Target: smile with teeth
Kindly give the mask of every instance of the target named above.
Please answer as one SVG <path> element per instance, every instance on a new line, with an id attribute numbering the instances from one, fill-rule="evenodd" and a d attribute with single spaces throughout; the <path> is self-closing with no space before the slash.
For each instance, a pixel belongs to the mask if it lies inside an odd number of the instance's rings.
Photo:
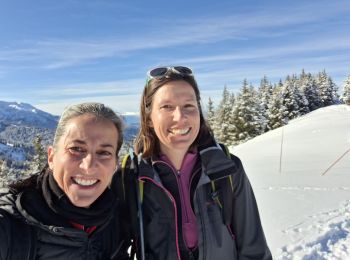
<path id="1" fill-rule="evenodd" d="M 72 178 L 75 183 L 82 186 L 91 186 L 97 183 L 99 181 L 96 179 L 85 179 L 77 177 L 74 177 Z"/>
<path id="2" fill-rule="evenodd" d="M 189 133 L 191 129 L 190 126 L 189 128 L 185 128 L 179 129 L 180 128 L 173 129 L 169 129 L 168 131 L 173 134 L 176 135 L 185 135 Z"/>

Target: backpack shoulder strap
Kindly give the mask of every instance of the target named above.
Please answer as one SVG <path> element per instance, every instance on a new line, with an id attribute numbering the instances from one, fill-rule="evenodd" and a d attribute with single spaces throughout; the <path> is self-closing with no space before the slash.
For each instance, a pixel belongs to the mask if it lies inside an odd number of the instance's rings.
<path id="1" fill-rule="evenodd" d="M 140 248 L 142 251 L 143 231 L 142 218 L 141 206 L 143 201 L 143 181 L 138 180 L 138 174 L 139 158 L 132 152 L 134 151 L 129 151 L 129 153 L 125 155 L 122 161 L 121 168 L 121 172 L 123 195 L 124 200 L 128 206 L 129 219 L 131 223 L 131 229 L 134 239 L 133 243 L 131 247 L 131 256 L 135 256 L 135 255 L 139 250 L 139 244 L 141 243 Z"/>
<path id="2" fill-rule="evenodd" d="M 233 179 L 232 175 L 229 175 L 225 178 L 224 178 L 216 180 L 211 180 L 212 194 L 213 198 L 219 206 L 221 208 L 222 216 L 223 221 L 225 225 L 230 225 L 232 221 L 234 197 L 234 192 Z M 230 153 L 226 145 L 219 143 L 221 144 L 219 144 L 221 148 L 225 153 L 228 158 L 232 158 L 231 157 Z"/>
<path id="3" fill-rule="evenodd" d="M 125 180 L 125 176 L 126 168 L 129 157 L 130 157 L 128 153 L 124 155 L 121 165 L 121 181 L 123 194 L 123 198 L 125 201 L 126 197 L 126 193 Z"/>
<path id="4" fill-rule="evenodd" d="M 231 155 L 229 150 L 227 146 L 221 143 L 219 144 L 222 149 L 225 153 L 228 158 L 231 159 Z M 229 180 L 230 186 L 232 190 L 233 191 L 234 191 L 233 182 L 233 180 L 232 175 L 230 175 L 228 176 Z"/>

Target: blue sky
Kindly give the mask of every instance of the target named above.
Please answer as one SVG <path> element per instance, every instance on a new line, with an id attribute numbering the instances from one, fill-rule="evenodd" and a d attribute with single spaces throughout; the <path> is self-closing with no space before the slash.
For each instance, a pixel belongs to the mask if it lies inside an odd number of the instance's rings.
<path id="1" fill-rule="evenodd" d="M 192 66 L 200 87 L 204 107 L 211 96 L 216 103 L 220 100 L 224 84 L 232 91 L 237 91 L 245 78 L 257 87 L 264 74 L 274 83 L 288 74 L 299 73 L 304 68 L 306 72 L 317 73 L 324 68 L 340 87 L 350 71 L 350 0 L 290 1 L 235 1 L 231 0 L 219 1 L 164 1 L 68 0 L 56 1 L 38 0 L 32 1 L 6 0 L 1 3 L 0 14 L 0 100 L 26 102 L 53 114 L 60 114 L 66 105 L 88 101 L 104 102 L 119 112 L 137 112 L 141 93 L 144 85 L 146 72 L 152 67 L 170 64 Z"/>

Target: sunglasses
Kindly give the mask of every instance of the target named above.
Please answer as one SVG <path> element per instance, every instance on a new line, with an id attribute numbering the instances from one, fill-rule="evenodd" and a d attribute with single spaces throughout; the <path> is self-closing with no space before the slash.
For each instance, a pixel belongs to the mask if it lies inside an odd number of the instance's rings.
<path id="1" fill-rule="evenodd" d="M 147 73 L 148 79 L 149 80 L 153 79 L 154 78 L 160 78 L 165 76 L 170 72 L 171 72 L 182 75 L 183 76 L 193 76 L 193 73 L 191 69 L 187 67 L 181 66 L 174 66 L 172 67 L 159 67 L 152 69 Z"/>

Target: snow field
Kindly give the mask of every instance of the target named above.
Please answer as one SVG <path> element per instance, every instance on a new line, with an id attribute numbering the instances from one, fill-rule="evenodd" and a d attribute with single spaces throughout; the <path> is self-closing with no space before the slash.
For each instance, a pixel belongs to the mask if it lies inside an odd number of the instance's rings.
<path id="1" fill-rule="evenodd" d="M 274 258 L 278 260 L 301 259 L 338 259 L 345 260 L 350 259 L 350 136 L 350 106 L 344 105 L 337 105 L 319 109 L 292 121 L 286 126 L 266 133 L 238 146 L 231 149 L 234 154 L 241 158 L 247 174 L 252 184 L 257 200 L 261 218 L 267 240 Z"/>

